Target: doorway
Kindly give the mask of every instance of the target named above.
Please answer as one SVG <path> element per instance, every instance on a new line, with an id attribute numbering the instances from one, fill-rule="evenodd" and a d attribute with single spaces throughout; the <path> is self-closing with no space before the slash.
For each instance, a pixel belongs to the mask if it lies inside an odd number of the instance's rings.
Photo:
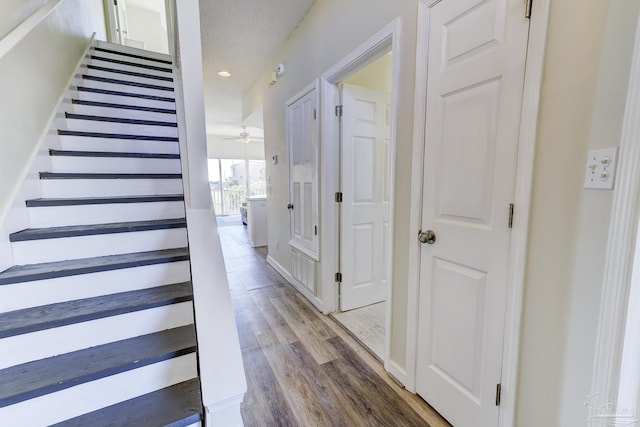
<path id="1" fill-rule="evenodd" d="M 339 164 L 337 170 L 323 169 L 323 181 L 327 190 L 322 197 L 332 196 L 323 206 L 336 206 L 336 216 L 325 215 L 331 222 L 325 229 L 336 230 L 335 237 L 324 234 L 323 247 L 334 253 L 324 257 L 325 261 L 335 259 L 335 264 L 323 261 L 323 269 L 334 268 L 341 273 L 331 285 L 323 280 L 326 311 L 377 358 L 385 364 L 388 358 L 391 286 L 392 288 L 393 225 L 396 103 L 398 66 L 397 49 L 399 21 L 394 21 L 334 67 L 323 76 L 323 109 L 325 117 L 336 116 L 336 120 L 326 120 L 323 124 L 323 138 L 330 138 L 341 143 L 322 147 L 331 149 L 331 153 L 323 152 L 324 165 Z M 334 199 L 331 188 L 335 188 L 338 198 Z"/>
<path id="2" fill-rule="evenodd" d="M 169 35 L 170 23 L 167 4 L 167 0 L 105 0 L 109 30 L 109 42 L 140 49 L 166 54 L 170 54 L 170 48 Z"/>
<path id="3" fill-rule="evenodd" d="M 340 285 L 339 311 L 333 316 L 382 361 L 384 354 L 386 314 L 386 303 L 389 286 L 388 262 L 390 238 L 390 181 L 391 112 L 392 52 L 389 52 L 344 80 L 339 86 L 342 107 L 341 128 L 341 187 L 342 197 L 340 217 L 340 266 L 342 281 Z"/>

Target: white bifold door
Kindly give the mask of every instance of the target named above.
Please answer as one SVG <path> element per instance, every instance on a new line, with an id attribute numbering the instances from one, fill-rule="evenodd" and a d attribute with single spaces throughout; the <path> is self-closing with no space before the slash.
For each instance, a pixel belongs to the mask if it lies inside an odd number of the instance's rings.
<path id="1" fill-rule="evenodd" d="M 504 325 L 510 245 L 510 205 L 513 200 L 525 64 L 529 25 L 522 0 L 442 0 L 431 5 L 429 19 L 427 99 L 422 226 L 423 230 L 421 250 L 417 369 L 417 392 L 456 427 L 498 426 L 499 408 L 496 396 L 501 379 Z"/>
<path id="2" fill-rule="evenodd" d="M 289 205 L 290 219 L 290 245 L 315 260 L 319 259 L 318 216 L 318 141 L 317 90 L 314 85 L 307 89 L 287 103 L 287 141 L 289 156 L 290 201 Z"/>
<path id="3" fill-rule="evenodd" d="M 343 108 L 341 148 L 341 166 L 342 189 L 340 248 L 342 277 L 340 299 L 340 310 L 345 311 L 383 301 L 387 298 L 389 277 L 388 264 L 390 237 L 389 221 L 390 205 L 390 174 L 391 106 L 390 93 L 343 83 L 341 91 Z"/>

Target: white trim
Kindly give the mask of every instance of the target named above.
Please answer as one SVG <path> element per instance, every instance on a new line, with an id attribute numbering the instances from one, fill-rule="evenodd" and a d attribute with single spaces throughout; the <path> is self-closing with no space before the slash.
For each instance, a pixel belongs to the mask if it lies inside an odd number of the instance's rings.
<path id="1" fill-rule="evenodd" d="M 118 39 L 117 26 L 117 22 L 115 14 L 114 5 L 114 0 L 104 0 L 103 5 L 104 5 L 105 21 L 106 28 L 107 32 L 107 42 L 115 44 L 120 44 L 120 41 Z"/>
<path id="2" fill-rule="evenodd" d="M 398 99 L 399 95 L 401 59 L 400 39 L 401 35 L 401 18 L 398 17 L 321 75 L 322 130 L 321 135 L 321 164 L 324 169 L 327 164 L 327 170 L 322 169 L 322 204 L 324 211 L 322 218 L 324 241 L 321 251 L 323 259 L 321 280 L 322 294 L 325 302 L 323 312 L 328 313 L 337 311 L 339 306 L 338 288 L 334 280 L 334 273 L 338 271 L 340 251 L 339 244 L 340 220 L 338 207 L 334 200 L 334 193 L 339 191 L 341 183 L 340 173 L 331 173 L 328 166 L 340 165 L 340 127 L 333 110 L 339 101 L 339 94 L 337 84 L 355 72 L 371 63 L 388 51 L 392 51 L 392 82 L 391 89 L 392 115 L 390 184 L 390 248 L 388 258 L 389 283 L 387 293 L 387 307 L 385 331 L 385 348 L 383 360 L 385 369 L 389 370 L 391 324 L 393 279 L 394 269 L 393 261 L 395 240 L 393 234 L 395 222 L 395 181 L 397 150 Z"/>
<path id="3" fill-rule="evenodd" d="M 539 0 L 534 7 L 530 26 L 525 75 L 514 199 L 516 209 L 510 244 L 509 281 L 512 285 L 508 290 L 505 324 L 502 374 L 502 399 L 500 408 L 499 427 L 514 426 L 515 418 L 520 338 L 529 222 L 533 175 L 534 158 L 541 87 L 545 54 L 550 5 L 550 0 Z M 414 301 L 408 306 L 407 345 L 407 389 L 414 392 L 416 375 L 420 260 L 419 246 L 415 242 L 417 232 L 421 228 L 423 157 L 426 116 L 426 100 L 427 62 L 429 8 L 441 0 L 419 0 L 418 43 L 416 57 L 416 97 L 414 111 L 414 135 L 411 210 L 410 228 L 409 283 L 408 301 Z"/>
<path id="4" fill-rule="evenodd" d="M 620 378 L 620 364 L 623 351 L 626 321 L 634 259 L 640 204 L 640 161 L 640 26 L 636 33 L 632 64 L 630 72 L 625 113 L 620 144 L 618 177 L 613 197 L 613 204 L 608 240 L 596 346 L 596 353 L 592 383 L 592 393 L 599 393 L 606 399 L 617 399 L 617 391 Z"/>
<path id="5" fill-rule="evenodd" d="M 244 394 L 241 394 L 205 407 L 205 416 L 204 425 L 207 427 L 223 426 L 228 427 L 241 427 L 244 425 L 241 414 L 241 405 L 244 399 Z"/>
<path id="6" fill-rule="evenodd" d="M 2 58 L 18 44 L 26 36 L 32 31 L 58 7 L 59 7 L 64 0 L 51 0 L 43 5 L 15 28 L 0 41 L 0 58 Z"/>
<path id="7" fill-rule="evenodd" d="M 266 261 L 270 265 L 290 284 L 298 291 L 308 300 L 314 305 L 314 307 L 320 311 L 322 311 L 323 304 L 321 300 L 305 287 L 300 283 L 282 266 L 269 255 L 268 254 Z"/>
<path id="8" fill-rule="evenodd" d="M 408 380 L 407 370 L 402 368 L 396 361 L 389 360 L 385 366 L 385 368 L 394 379 L 398 382 L 402 384 L 406 384 Z"/>

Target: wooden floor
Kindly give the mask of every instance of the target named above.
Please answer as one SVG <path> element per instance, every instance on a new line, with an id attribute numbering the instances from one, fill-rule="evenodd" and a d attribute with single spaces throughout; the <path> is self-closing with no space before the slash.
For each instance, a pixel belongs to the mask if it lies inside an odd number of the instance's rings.
<path id="1" fill-rule="evenodd" d="M 225 227 L 219 228 L 236 316 L 248 384 L 248 389 L 242 408 L 242 415 L 246 426 L 430 426 L 434 427 L 449 426 L 420 398 L 400 388 L 389 378 L 380 364 L 331 319 L 319 313 L 265 262 L 266 248 L 255 250 L 246 245 L 246 232 L 244 227 Z"/>

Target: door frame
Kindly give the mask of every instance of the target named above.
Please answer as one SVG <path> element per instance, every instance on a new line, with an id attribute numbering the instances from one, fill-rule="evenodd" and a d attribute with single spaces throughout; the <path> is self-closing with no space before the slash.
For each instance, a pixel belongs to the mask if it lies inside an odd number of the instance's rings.
<path id="1" fill-rule="evenodd" d="M 395 221 L 395 173 L 396 167 L 398 94 L 399 94 L 401 18 L 398 17 L 325 72 L 320 79 L 321 128 L 320 147 L 321 169 L 321 205 L 323 209 L 321 217 L 322 240 L 320 250 L 322 262 L 321 267 L 322 310 L 325 315 L 339 310 L 339 290 L 334 279 L 340 264 L 340 242 L 339 238 L 340 224 L 339 207 L 334 198 L 341 187 L 341 173 L 335 173 L 335 164 L 341 169 L 340 137 L 341 131 L 340 123 L 335 114 L 335 106 L 340 103 L 338 84 L 355 72 L 376 60 L 384 53 L 392 51 L 392 72 L 391 99 L 392 103 L 390 161 L 390 247 L 388 263 L 389 281 L 387 296 L 384 361 L 385 369 L 389 370 L 388 365 L 390 349 L 391 309 L 392 304 L 394 240 L 393 232 Z"/>
<path id="2" fill-rule="evenodd" d="M 107 40 L 109 43 L 120 44 L 118 34 L 118 28 L 117 19 L 114 8 L 114 0 L 103 0 L 104 7 L 107 35 Z"/>
<path id="3" fill-rule="evenodd" d="M 606 253 L 603 286 L 601 295 L 594 367 L 591 392 L 603 396 L 605 400 L 609 399 L 616 400 L 620 384 L 620 380 L 623 375 L 621 361 L 624 349 L 628 310 L 632 285 L 632 275 L 637 274 L 634 270 L 634 259 L 639 246 L 637 236 L 640 214 L 640 172 L 637 166 L 640 161 L 640 151 L 637 143 L 640 132 L 640 25 L 637 26 L 632 61 L 629 77 L 623 125 L 618 157 L 619 163 L 613 198 L 613 202 Z"/>
<path id="4" fill-rule="evenodd" d="M 506 306 L 499 426 L 514 426 L 515 416 L 521 324 L 524 290 L 524 286 L 535 148 L 550 7 L 550 0 L 536 0 L 533 5 L 529 34 L 520 127 L 514 198 L 515 212 L 510 244 L 510 255 L 508 263 L 508 288 Z M 407 335 L 405 387 L 415 393 L 416 389 L 418 325 L 420 273 L 420 247 L 417 240 L 417 234 L 421 228 L 422 208 L 424 142 L 426 122 L 427 74 L 428 44 L 430 11 L 432 7 L 444 0 L 419 0 L 416 57 L 416 75 L 414 109 L 413 152 L 410 216 L 410 240 L 407 321 Z"/>

